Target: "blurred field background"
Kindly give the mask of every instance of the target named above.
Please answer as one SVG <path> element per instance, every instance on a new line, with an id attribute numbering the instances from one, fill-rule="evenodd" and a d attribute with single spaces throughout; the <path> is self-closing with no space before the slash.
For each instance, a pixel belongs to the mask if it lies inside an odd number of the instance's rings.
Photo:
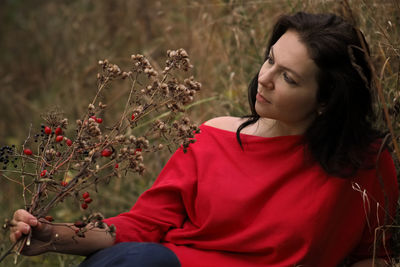
<path id="1" fill-rule="evenodd" d="M 166 0 L 104 1 L 76 0 L 65 1 L 35 0 L 30 1 L 14 0 L 2 0 L 0 7 L 0 146 L 13 144 L 20 146 L 28 134 L 30 125 L 37 130 L 42 122 L 41 114 L 54 107 L 62 108 L 70 123 L 70 129 L 75 128 L 75 120 L 81 117 L 96 92 L 97 61 L 106 58 L 124 68 L 128 68 L 131 54 L 141 53 L 148 57 L 156 68 L 164 63 L 166 50 L 183 48 L 188 52 L 194 67 L 192 75 L 203 84 L 202 92 L 197 96 L 197 103 L 188 109 L 191 118 L 199 124 L 212 117 L 226 115 L 240 116 L 248 113 L 247 100 L 247 84 L 262 64 L 264 51 L 273 23 L 280 14 L 299 11 L 318 12 L 333 12 L 348 17 L 342 1 L 286 0 Z M 357 22 L 369 42 L 378 76 L 382 85 L 396 137 L 400 137 L 400 92 L 399 79 L 400 57 L 400 2 L 396 0 L 350 0 L 350 5 Z M 165 152 L 147 158 L 147 171 L 143 177 L 130 176 L 115 180 L 106 186 L 99 186 L 98 193 L 92 192 L 94 200 L 91 207 L 109 217 L 129 209 L 141 192 L 150 186 L 170 155 Z M 21 188 L 1 177 L 0 182 L 0 221 L 11 217 L 14 210 L 22 207 Z M 75 266 L 84 258 L 75 256 L 48 254 L 34 257 L 20 257 L 17 266 Z M 115 83 L 103 97 L 102 101 L 110 106 L 103 121 L 112 121 L 117 118 L 129 88 L 126 83 Z M 82 214 L 76 204 L 68 201 L 51 212 L 57 221 L 76 221 Z M 8 233 L 0 231 L 0 250 L 4 251 L 9 246 Z M 387 124 L 380 108 L 380 128 L 387 130 Z M 0 266 L 12 266 L 12 259 L 10 255 Z M 394 155 L 397 167 L 400 160 Z"/>

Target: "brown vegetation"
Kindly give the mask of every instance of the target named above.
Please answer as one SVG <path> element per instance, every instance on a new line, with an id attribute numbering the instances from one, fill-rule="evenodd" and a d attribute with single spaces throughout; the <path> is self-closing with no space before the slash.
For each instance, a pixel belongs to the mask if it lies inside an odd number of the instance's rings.
<path id="1" fill-rule="evenodd" d="M 152 63 L 158 62 L 161 66 L 166 59 L 163 51 L 182 47 L 191 55 L 191 61 L 196 67 L 192 74 L 202 83 L 203 88 L 195 103 L 187 107 L 190 117 L 199 124 L 209 118 L 228 114 L 238 116 L 248 113 L 247 102 L 247 83 L 261 65 L 266 42 L 273 22 L 280 14 L 302 10 L 312 12 L 333 12 L 349 17 L 343 1 L 323 0 L 290 0 L 286 1 L 268 0 L 211 0 L 185 1 L 181 0 L 161 1 L 100 1 L 78 0 L 61 2 L 47 1 L 0 1 L 0 52 L 0 145 L 22 145 L 30 130 L 30 125 L 39 125 L 43 122 L 40 115 L 50 109 L 61 108 L 70 120 L 78 119 L 86 111 L 88 102 L 96 92 L 97 59 L 107 58 L 119 65 L 127 65 L 129 54 L 143 53 Z M 349 3 L 355 19 L 369 42 L 372 53 L 372 58 L 383 92 L 378 110 L 382 119 L 378 127 L 387 130 L 388 126 L 382 111 L 382 103 L 386 103 L 396 138 L 400 138 L 400 121 L 398 115 L 400 111 L 400 3 L 396 0 L 350 0 Z M 98 210 L 109 216 L 129 209 L 139 194 L 150 185 L 171 153 L 163 152 L 147 158 L 149 170 L 142 176 L 130 176 L 115 180 L 108 186 L 99 186 L 97 193 L 91 192 L 99 201 L 91 203 L 94 210 Z M 109 110 L 102 119 L 115 122 L 124 109 L 127 94 L 131 88 L 122 82 L 116 82 L 112 90 L 102 96 L 100 100 L 108 105 Z M 0 218 L 10 217 L 13 210 L 23 206 L 21 187 L 0 179 Z M 20 266 L 69 266 L 77 263 L 81 258 L 67 255 L 48 255 L 22 259 Z M 62 207 L 51 214 L 57 221 L 74 221 L 81 215 L 74 202 L 66 200 Z M 5 233 L 0 232 L 0 241 L 9 237 Z M 157 71 L 162 70 L 160 66 L 153 65 Z M 400 160 L 394 156 L 397 167 Z M 5 245 L 0 245 L 0 249 L 5 249 Z M 3 264 L 8 267 L 11 261 Z"/>

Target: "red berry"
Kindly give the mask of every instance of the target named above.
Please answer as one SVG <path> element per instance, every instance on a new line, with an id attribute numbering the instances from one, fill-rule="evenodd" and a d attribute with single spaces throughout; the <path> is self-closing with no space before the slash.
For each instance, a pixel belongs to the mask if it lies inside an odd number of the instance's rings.
<path id="1" fill-rule="evenodd" d="M 106 148 L 107 149 L 104 149 L 101 153 L 102 156 L 105 157 L 109 157 L 112 153 L 112 151 L 111 150 Z"/>
<path id="2" fill-rule="evenodd" d="M 65 181 L 61 181 L 61 186 L 66 187 L 68 184 L 69 183 Z"/>
<path id="3" fill-rule="evenodd" d="M 87 192 L 86 192 L 82 194 L 82 197 L 85 199 L 89 197 L 91 195 Z"/>
<path id="4" fill-rule="evenodd" d="M 96 122 L 100 124 L 101 123 L 103 122 L 103 119 L 101 118 L 96 118 Z"/>
<path id="5" fill-rule="evenodd" d="M 119 164 L 117 162 L 115 165 L 116 170 L 117 169 L 119 168 Z"/>
<path id="6" fill-rule="evenodd" d="M 55 131 L 55 134 L 58 135 L 62 135 L 62 129 L 59 127 L 57 127 Z"/>
<path id="7" fill-rule="evenodd" d="M 96 116 L 90 116 L 90 118 L 96 121 Z"/>
<path id="8" fill-rule="evenodd" d="M 88 204 L 92 202 L 92 199 L 91 198 L 87 198 L 83 200 L 85 201 L 84 202 Z"/>
<path id="9" fill-rule="evenodd" d="M 31 149 L 27 148 L 26 150 L 25 148 L 23 152 L 24 154 L 30 156 L 28 155 L 32 155 L 32 153 Z"/>
<path id="10" fill-rule="evenodd" d="M 139 151 L 140 152 L 143 150 L 140 148 L 136 148 L 135 151 L 136 152 L 133 154 L 137 154 L 135 153 Z"/>
<path id="11" fill-rule="evenodd" d="M 135 119 L 135 115 L 133 114 L 132 113 L 131 120 L 134 120 Z"/>
<path id="12" fill-rule="evenodd" d="M 47 172 L 47 170 L 43 170 L 40 175 L 42 177 L 46 176 Z"/>
<path id="13" fill-rule="evenodd" d="M 58 135 L 57 137 L 56 135 L 56 142 L 61 142 L 63 140 L 63 136 L 62 135 Z"/>
<path id="14" fill-rule="evenodd" d="M 84 203 L 81 204 L 82 209 L 87 209 L 88 208 L 88 204 Z"/>
<path id="15" fill-rule="evenodd" d="M 46 126 L 44 129 L 45 134 L 50 135 L 52 131 L 50 127 Z"/>
<path id="16" fill-rule="evenodd" d="M 78 228 L 82 228 L 86 226 L 88 224 L 82 221 L 76 221 L 74 224 L 74 226 Z"/>
<path id="17" fill-rule="evenodd" d="M 48 215 L 44 217 L 47 221 L 52 222 L 54 219 L 52 216 Z"/>
<path id="18" fill-rule="evenodd" d="M 72 145 L 72 141 L 69 139 L 67 139 L 66 142 L 67 146 L 71 146 Z"/>

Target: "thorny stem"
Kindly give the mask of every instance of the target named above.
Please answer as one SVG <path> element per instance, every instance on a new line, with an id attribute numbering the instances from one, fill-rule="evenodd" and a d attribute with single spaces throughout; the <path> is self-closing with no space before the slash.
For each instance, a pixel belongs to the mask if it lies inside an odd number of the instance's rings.
<path id="1" fill-rule="evenodd" d="M 23 188 L 22 193 L 23 198 L 25 207 L 26 207 L 27 203 L 26 196 L 26 190 L 28 190 L 32 195 L 32 193 L 25 185 L 25 177 L 24 173 L 25 165 L 25 160 L 21 160 L 21 180 L 22 180 L 21 184 Z M 22 159 L 23 152 L 25 148 L 25 146 L 30 137 L 31 132 L 32 128 L 32 124 L 30 124 L 28 135 L 28 136 L 25 140 L 22 146 L 22 150 L 20 155 Z M 1 259 L 0 261 L 1 263 Z"/>
<path id="2" fill-rule="evenodd" d="M 138 75 L 138 73 L 136 73 L 136 75 L 135 79 L 132 80 L 132 83 L 128 99 L 125 105 L 124 111 L 123 112 L 123 116 L 122 114 L 121 118 L 118 129 L 119 128 L 123 127 L 122 126 L 123 121 L 125 118 L 128 107 L 135 87 Z M 131 79 L 133 79 L 130 76 L 128 77 Z"/>
<path id="3" fill-rule="evenodd" d="M 110 79 L 108 75 L 103 82 L 101 82 L 99 86 L 95 96 L 91 104 L 94 105 L 96 102 L 98 96 L 102 90 L 106 85 Z M 80 127 L 80 129 L 77 135 L 76 140 L 80 140 L 84 127 Z M 85 119 L 89 118 L 89 113 L 88 111 L 82 120 L 82 123 L 84 123 Z M 74 151 L 74 147 L 72 150 Z"/>
<path id="4" fill-rule="evenodd" d="M 131 79 L 132 81 L 132 85 L 130 91 L 129 96 L 124 109 L 123 114 L 119 123 L 119 125 L 117 128 L 119 132 L 123 131 L 130 125 L 128 124 L 126 125 L 122 128 L 121 128 L 127 112 L 130 101 L 131 100 L 134 89 L 135 86 L 137 81 L 138 73 L 136 73 L 136 77 L 132 80 L 132 77 Z M 113 131 L 116 129 L 115 127 L 106 140 L 104 140 L 103 144 L 108 144 L 108 141 L 115 132 Z M 139 116 L 141 117 L 153 111 L 155 109 L 151 109 L 150 112 L 144 113 L 146 114 Z M 164 81 L 167 75 L 164 75 L 163 80 Z M 168 103 L 169 99 L 168 101 L 164 102 L 164 104 Z M 157 105 L 156 109 L 158 107 Z M 160 104 L 159 106 L 161 106 Z"/>
<path id="5" fill-rule="evenodd" d="M 111 79 L 107 76 L 105 79 L 100 85 L 94 98 L 91 104 L 94 105 L 96 102 L 97 98 L 102 90 L 108 82 Z"/>
<path id="6" fill-rule="evenodd" d="M 86 162 L 80 171 L 64 189 L 59 193 L 43 208 L 42 208 L 36 216 L 39 218 L 40 218 L 46 215 L 51 208 L 56 204 L 58 200 L 62 199 L 68 193 L 72 190 L 74 186 L 77 181 L 84 173 L 89 165 L 89 162 Z"/>
<path id="7" fill-rule="evenodd" d="M 170 111 L 168 111 L 163 113 L 149 121 L 147 121 L 143 123 L 136 126 L 136 128 L 140 128 L 145 126 L 149 124 L 158 119 L 160 119 L 167 116 L 172 112 Z M 185 106 L 185 109 L 188 109 L 194 106 L 217 99 L 217 97 L 215 96 L 207 98 L 206 98 L 202 100 L 198 101 L 195 102 L 189 105 Z"/>
<path id="8" fill-rule="evenodd" d="M 10 170 L 9 170 L 6 172 L 13 173 L 18 173 L 22 175 L 27 175 L 32 177 L 36 177 L 36 174 L 35 173 L 31 173 L 22 171 Z M 5 174 L 1 173 L 2 176 L 5 176 Z"/>
<path id="9" fill-rule="evenodd" d="M 53 170 L 56 171 L 66 163 L 70 163 L 70 161 L 72 158 L 74 154 L 75 148 L 73 148 L 69 156 L 62 162 L 58 165 L 57 164 L 57 162 L 56 165 L 57 165 L 56 168 L 55 166 Z"/>
<path id="10" fill-rule="evenodd" d="M 169 73 L 168 74 L 169 70 L 168 69 L 168 72 L 166 72 L 161 81 L 160 84 L 164 83 Z M 155 100 L 153 98 L 156 93 L 156 90 L 151 97 L 151 101 L 152 101 Z M 152 103 L 152 102 L 149 104 L 151 105 Z"/>
<path id="11" fill-rule="evenodd" d="M 96 167 L 93 171 L 90 167 L 93 162 L 100 156 L 99 149 L 118 143 L 113 140 L 116 134 L 126 130 L 132 123 L 123 124 L 125 118 L 132 98 L 139 73 L 136 73 L 136 77 L 129 76 L 132 82 L 130 92 L 118 127 L 114 127 L 106 139 L 100 139 L 98 143 L 89 147 L 85 147 L 85 152 L 88 148 L 93 153 L 89 154 L 88 161 L 81 165 L 80 170 L 65 187 L 58 191 L 54 197 L 41 208 L 43 197 L 47 197 L 47 191 L 51 190 L 50 187 L 58 183 L 50 177 L 60 171 L 64 172 L 68 171 L 74 155 L 79 149 L 74 145 L 66 150 L 64 156 L 57 160 L 53 161 L 48 159 L 46 152 L 48 148 L 53 142 L 54 134 L 48 135 L 47 139 L 43 140 L 38 149 L 38 156 L 28 157 L 24 156 L 22 151 L 20 155 L 22 162 L 20 174 L 22 182 L 17 181 L 3 174 L 7 179 L 23 186 L 23 194 L 25 205 L 25 209 L 39 219 L 47 215 L 50 209 L 72 192 L 79 188 L 84 188 L 97 182 L 99 172 L 115 164 L 116 160 L 111 160 L 99 167 Z M 151 97 L 151 103 L 146 105 L 141 113 L 136 120 L 145 116 L 165 105 L 174 101 L 174 97 L 178 97 L 182 94 L 178 94 L 160 103 L 153 103 L 156 91 Z M 11 246 L 0 259 L 0 262 L 15 249 L 17 256 L 22 251 L 25 245 L 29 246 L 32 232 L 27 235 L 25 235 Z M 75 139 L 76 144 L 82 140 L 85 127 L 84 122 L 90 117 L 90 108 L 82 120 L 83 125 L 81 125 Z M 99 84 L 96 94 L 91 104 L 94 105 L 102 90 L 108 83 L 112 79 L 107 75 Z M 30 161 L 36 164 L 36 173 L 29 173 L 24 171 L 25 164 Z M 49 171 L 50 178 L 42 178 L 40 173 L 47 168 Z M 33 177 L 32 183 L 25 185 L 25 175 Z M 32 194 L 31 202 L 28 206 L 26 199 L 26 192 Z M 165 82 L 171 69 L 168 69 L 164 74 L 161 83 Z M 26 143 L 30 137 L 31 125 L 28 137 L 22 146 L 24 152 Z M 113 174 L 104 175 L 101 177 L 110 177 L 116 174 L 114 170 Z M 34 192 L 28 188 L 34 184 Z M 61 168 L 67 164 L 67 169 Z"/>
<path id="12" fill-rule="evenodd" d="M 3 177 L 12 182 L 16 183 L 20 185 L 24 188 L 25 188 L 25 186 L 23 182 L 20 182 L 11 178 L 4 174 L 1 174 Z M 27 189 L 31 194 L 32 192 Z M 22 177 L 24 177 L 23 174 Z M 25 197 L 24 198 L 25 200 Z"/>
<path id="13" fill-rule="evenodd" d="M 0 262 L 1 262 L 9 255 L 10 255 L 15 247 L 19 242 L 20 241 L 17 241 L 13 243 L 10 247 L 0 258 Z"/>
<path id="14" fill-rule="evenodd" d="M 153 107 L 153 108 L 149 110 L 145 113 L 140 116 L 140 117 L 144 117 L 152 112 L 158 108 L 163 106 L 174 100 L 171 99 L 169 99 L 165 101 L 158 105 Z"/>

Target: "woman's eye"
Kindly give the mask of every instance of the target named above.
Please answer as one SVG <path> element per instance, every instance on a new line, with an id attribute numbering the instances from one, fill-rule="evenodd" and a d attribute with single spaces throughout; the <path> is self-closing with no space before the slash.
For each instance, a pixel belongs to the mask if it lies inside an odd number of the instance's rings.
<path id="1" fill-rule="evenodd" d="M 273 58 L 270 56 L 268 56 L 266 61 L 270 64 L 272 64 L 270 65 L 274 64 Z"/>
<path id="2" fill-rule="evenodd" d="M 290 78 L 286 72 L 284 72 L 283 75 L 285 81 L 290 84 L 296 84 L 296 82 L 292 79 Z"/>

